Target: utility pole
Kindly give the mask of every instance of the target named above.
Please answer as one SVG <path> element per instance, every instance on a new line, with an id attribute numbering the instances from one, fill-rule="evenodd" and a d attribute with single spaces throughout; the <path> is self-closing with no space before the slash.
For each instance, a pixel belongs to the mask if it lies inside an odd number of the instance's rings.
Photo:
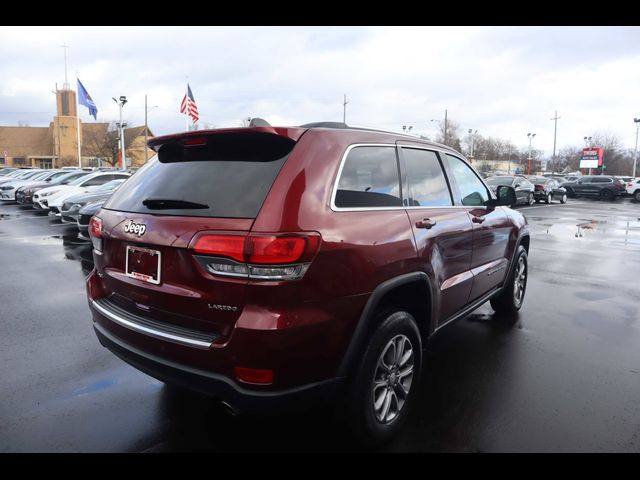
<path id="1" fill-rule="evenodd" d="M 347 100 L 346 94 L 344 94 L 343 107 L 343 123 L 347 124 L 346 123 L 346 106 L 349 102 Z"/>
<path id="2" fill-rule="evenodd" d="M 445 109 L 444 128 L 444 144 L 447 145 L 447 126 L 448 128 L 447 121 L 447 109 Z"/>
<path id="3" fill-rule="evenodd" d="M 636 137 L 634 153 L 633 169 L 632 173 L 632 177 L 636 177 L 637 156 L 638 142 L 638 131 L 640 127 L 640 118 L 634 118 L 634 121 L 636 125 Z"/>
<path id="4" fill-rule="evenodd" d="M 554 139 L 553 154 L 552 158 L 554 167 L 555 169 L 556 159 L 556 145 L 557 125 L 557 120 L 561 118 L 562 117 L 558 117 L 557 112 L 556 110 L 554 118 L 553 118 L 549 120 L 554 120 Z"/>
<path id="5" fill-rule="evenodd" d="M 127 102 L 126 96 L 120 96 L 119 101 L 112 97 L 113 101 L 117 103 L 119 107 L 120 121 L 118 125 L 119 129 L 120 141 L 121 156 L 122 160 L 121 168 L 123 171 L 126 170 L 125 140 L 124 135 L 124 125 L 122 119 L 122 108 Z"/>

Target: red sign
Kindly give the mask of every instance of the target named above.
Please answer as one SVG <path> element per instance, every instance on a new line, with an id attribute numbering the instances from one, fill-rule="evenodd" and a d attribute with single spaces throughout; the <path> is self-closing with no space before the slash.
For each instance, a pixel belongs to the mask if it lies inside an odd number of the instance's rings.
<path id="1" fill-rule="evenodd" d="M 597 147 L 592 148 L 583 148 L 582 153 L 581 161 L 591 161 L 593 162 L 597 160 L 597 167 L 601 167 L 603 162 L 603 148 Z M 595 167 L 590 167 L 593 168 Z"/>

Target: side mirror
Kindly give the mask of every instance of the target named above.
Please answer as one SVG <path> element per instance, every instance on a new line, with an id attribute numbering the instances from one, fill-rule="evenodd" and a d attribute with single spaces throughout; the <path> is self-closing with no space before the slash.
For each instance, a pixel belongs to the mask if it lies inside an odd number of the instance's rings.
<path id="1" fill-rule="evenodd" d="M 515 204 L 517 200 L 516 195 L 515 189 L 512 187 L 503 185 L 497 186 L 496 193 L 497 199 L 496 206 L 510 206 Z"/>

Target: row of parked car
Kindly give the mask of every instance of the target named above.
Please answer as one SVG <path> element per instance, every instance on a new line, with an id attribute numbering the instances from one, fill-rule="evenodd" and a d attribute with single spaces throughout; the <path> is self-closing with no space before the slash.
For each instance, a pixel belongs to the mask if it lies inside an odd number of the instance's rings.
<path id="1" fill-rule="evenodd" d="M 32 206 L 35 210 L 48 211 L 49 215 L 60 217 L 63 223 L 72 223 L 78 226 L 80 236 L 88 239 L 88 228 L 91 217 L 100 209 L 102 205 L 121 184 L 131 176 L 132 172 L 109 169 L 96 170 L 90 169 L 18 169 L 6 168 L 0 170 L 0 200 L 7 202 L 16 202 L 23 205 Z"/>
<path id="2" fill-rule="evenodd" d="M 555 174 L 544 176 L 537 176 L 514 174 L 516 175 L 496 175 L 487 177 L 484 181 L 494 190 L 501 185 L 512 186 L 516 192 L 517 204 L 532 205 L 536 202 L 543 202 L 549 204 L 555 200 L 565 204 L 568 198 L 585 197 L 594 197 L 606 200 L 613 200 L 622 196 L 632 196 L 640 203 L 640 178 L 599 175 L 593 176 L 573 176 L 567 177 Z"/>

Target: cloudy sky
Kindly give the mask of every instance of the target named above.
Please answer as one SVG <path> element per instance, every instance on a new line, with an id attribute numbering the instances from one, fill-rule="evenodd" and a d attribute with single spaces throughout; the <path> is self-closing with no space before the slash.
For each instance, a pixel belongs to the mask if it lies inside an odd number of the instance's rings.
<path id="1" fill-rule="evenodd" d="M 239 125 L 242 118 L 260 116 L 275 125 L 294 125 L 315 121 L 341 121 L 343 93 L 347 95 L 347 124 L 401 131 L 402 125 L 412 125 L 415 133 L 433 136 L 438 125 L 430 120 L 443 118 L 445 109 L 465 133 L 471 127 L 483 135 L 505 138 L 522 148 L 528 145 L 527 132 L 537 133 L 533 145 L 550 156 L 553 146 L 553 113 L 558 110 L 558 147 L 583 144 L 582 138 L 597 131 L 617 134 L 629 149 L 635 146 L 634 118 L 640 116 L 640 28 L 602 27 L 163 27 L 1 27 L 0 32 L 0 125 L 16 125 L 47 126 L 55 112 L 54 87 L 64 82 L 63 42 L 68 45 L 68 72 L 74 90 L 76 73 L 98 106 L 98 121 L 117 120 L 118 110 L 111 97 L 128 96 L 123 117 L 133 125 L 144 124 L 144 94 L 149 98 L 149 125 L 156 135 L 184 130 L 186 117 L 178 112 L 188 78 L 200 112 L 202 126 L 221 127 Z M 82 121 L 93 121 L 85 107 L 81 107 Z"/>

